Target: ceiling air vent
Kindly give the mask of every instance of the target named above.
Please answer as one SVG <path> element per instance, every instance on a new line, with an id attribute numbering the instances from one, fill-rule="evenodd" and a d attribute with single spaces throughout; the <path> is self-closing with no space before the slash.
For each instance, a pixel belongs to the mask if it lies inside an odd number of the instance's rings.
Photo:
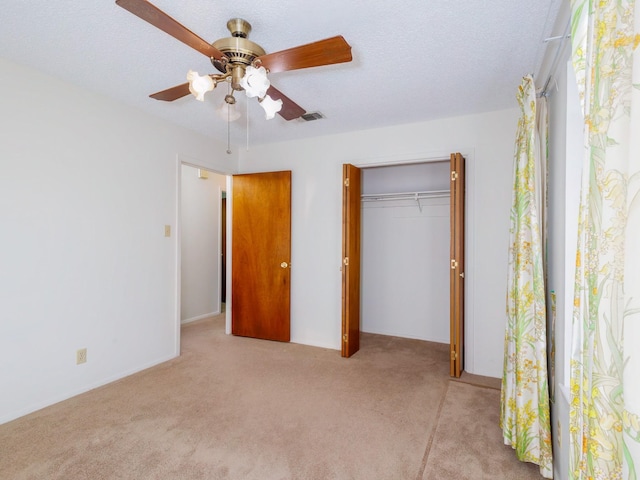
<path id="1" fill-rule="evenodd" d="M 325 117 L 322 113 L 318 112 L 310 112 L 312 113 L 307 113 L 302 115 L 300 118 L 301 118 L 305 121 L 313 121 L 325 118 Z"/>

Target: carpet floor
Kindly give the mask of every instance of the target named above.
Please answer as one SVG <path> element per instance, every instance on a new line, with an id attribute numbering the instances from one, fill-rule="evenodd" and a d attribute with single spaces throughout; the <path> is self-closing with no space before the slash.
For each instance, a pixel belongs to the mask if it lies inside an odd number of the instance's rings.
<path id="1" fill-rule="evenodd" d="M 182 356 L 0 426 L 0 479 L 172 479 L 336 479 L 355 480 L 540 479 L 537 466 L 518 462 L 511 448 L 503 445 L 498 421 L 500 392 L 494 379 L 451 380 L 448 375 L 448 345 L 362 333 L 361 352 L 346 360 L 333 350 L 224 335 L 223 315 L 182 327 Z"/>

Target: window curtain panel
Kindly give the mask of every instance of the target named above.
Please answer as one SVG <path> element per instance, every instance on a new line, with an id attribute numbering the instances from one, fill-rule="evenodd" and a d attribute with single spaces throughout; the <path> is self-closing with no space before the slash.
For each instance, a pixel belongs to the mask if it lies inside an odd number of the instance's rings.
<path id="1" fill-rule="evenodd" d="M 587 0 L 571 0 L 572 63 L 575 69 L 585 122 L 585 142 L 579 222 L 570 375 L 570 479 L 637 479 L 640 473 L 640 144 L 640 85 L 639 36 L 640 8 L 634 0 L 601 1 Z"/>
<path id="2" fill-rule="evenodd" d="M 513 447 L 519 460 L 539 464 L 541 476 L 552 479 L 553 475 L 547 366 L 546 311 L 543 251 L 543 225 L 545 169 L 542 163 L 542 151 L 546 152 L 546 121 L 539 122 L 543 130 L 538 132 L 536 116 L 536 95 L 534 81 L 531 76 L 525 76 L 519 88 L 517 97 L 521 112 L 516 135 L 513 198 L 511 218 L 507 303 L 507 323 L 505 335 L 504 362 L 501 395 L 501 410 L 500 423 L 503 433 L 504 443 Z M 542 112 L 546 115 L 546 108 L 541 108 Z"/>

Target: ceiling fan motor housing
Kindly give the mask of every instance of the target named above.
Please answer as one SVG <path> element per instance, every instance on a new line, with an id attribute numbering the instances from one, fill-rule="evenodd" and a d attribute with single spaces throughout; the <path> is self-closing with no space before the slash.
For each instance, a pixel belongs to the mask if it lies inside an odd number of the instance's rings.
<path id="1" fill-rule="evenodd" d="M 227 21 L 227 26 L 232 36 L 217 40 L 211 44 L 226 56 L 231 67 L 232 73 L 232 87 L 236 90 L 242 89 L 239 84 L 240 79 L 244 76 L 245 68 L 251 64 L 255 58 L 262 56 L 266 53 L 262 47 L 246 38 L 251 30 L 251 25 L 245 19 L 235 18 Z M 218 60 L 212 58 L 212 63 L 216 69 L 226 74 L 227 69 L 226 65 Z"/>

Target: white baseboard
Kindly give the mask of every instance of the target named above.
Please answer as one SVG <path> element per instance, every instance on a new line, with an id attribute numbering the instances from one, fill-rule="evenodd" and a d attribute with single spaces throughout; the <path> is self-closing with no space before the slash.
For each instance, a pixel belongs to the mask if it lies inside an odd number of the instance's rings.
<path id="1" fill-rule="evenodd" d="M 51 397 L 46 400 L 33 404 L 9 413 L 0 417 L 0 425 L 37 411 L 102 386 L 155 366 L 177 357 L 173 355 L 161 357 L 133 368 L 106 377 L 100 380 L 70 391 Z"/>
<path id="2" fill-rule="evenodd" d="M 181 320 L 181 324 L 185 324 L 200 320 L 201 320 L 215 316 L 220 314 L 222 312 L 219 310 L 217 311 L 200 315 L 193 317 L 187 319 Z"/>

